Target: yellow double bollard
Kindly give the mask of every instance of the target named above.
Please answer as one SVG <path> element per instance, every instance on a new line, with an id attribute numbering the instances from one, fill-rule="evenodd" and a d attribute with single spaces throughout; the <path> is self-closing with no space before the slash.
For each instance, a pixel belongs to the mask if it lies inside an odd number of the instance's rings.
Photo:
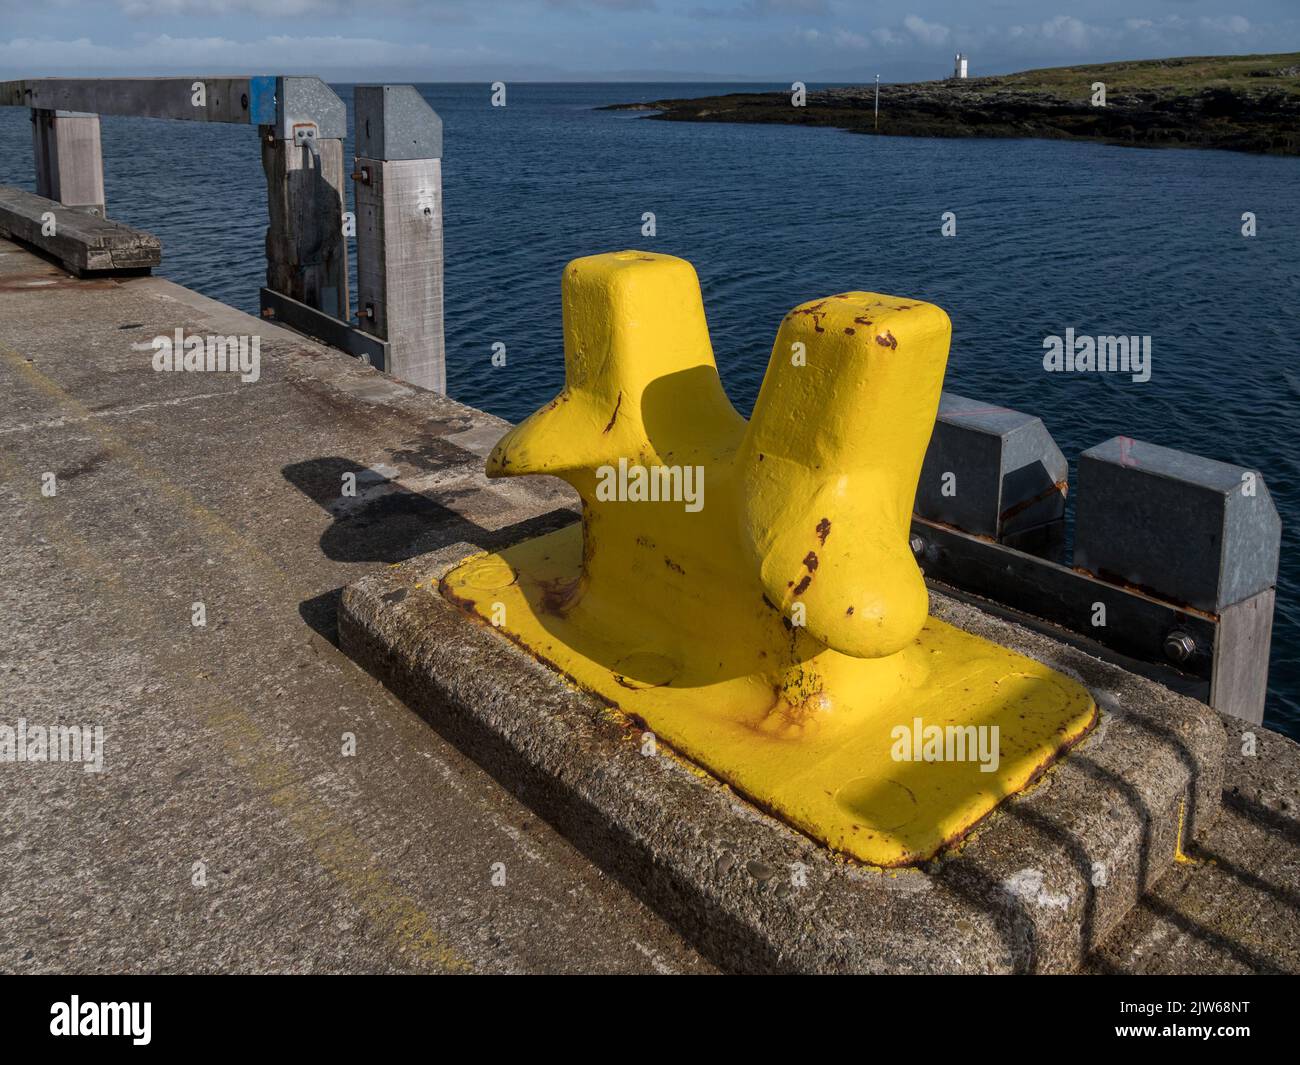
<path id="1" fill-rule="evenodd" d="M 799 306 L 782 321 L 758 401 L 748 424 L 730 405 L 717 375 L 695 269 L 674 257 L 631 251 L 581 258 L 565 268 L 563 287 L 566 387 L 557 398 L 503 437 L 488 460 L 489 476 L 552 474 L 571 483 L 583 499 L 583 524 L 467 561 L 443 579 L 442 593 L 656 734 L 656 738 L 818 841 L 860 860 L 889 867 L 925 860 L 1030 781 L 1093 725 L 1097 711 L 1086 689 L 1041 664 L 928 617 L 928 594 L 907 542 L 916 486 L 937 409 L 950 338 L 948 315 L 930 303 L 850 291 Z"/>

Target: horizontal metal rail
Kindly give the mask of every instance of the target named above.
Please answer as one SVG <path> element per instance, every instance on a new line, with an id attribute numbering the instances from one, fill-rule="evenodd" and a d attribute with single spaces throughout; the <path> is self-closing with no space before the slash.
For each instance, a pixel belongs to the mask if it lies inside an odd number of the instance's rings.
<path id="1" fill-rule="evenodd" d="M 293 139 L 293 126 L 299 123 L 316 123 L 318 138 L 343 138 L 346 134 L 346 108 L 342 100 L 319 78 L 288 76 L 218 77 L 190 76 L 150 78 L 36 78 L 0 82 L 0 106 L 22 106 L 40 110 L 131 116 L 173 120 L 272 126 L 278 139 Z"/>

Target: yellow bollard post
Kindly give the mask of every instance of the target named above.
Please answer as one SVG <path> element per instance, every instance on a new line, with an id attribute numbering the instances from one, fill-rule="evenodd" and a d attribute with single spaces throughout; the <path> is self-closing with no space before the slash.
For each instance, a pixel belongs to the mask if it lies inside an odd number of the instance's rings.
<path id="1" fill-rule="evenodd" d="M 958 839 L 1005 797 L 1021 790 L 1093 726 L 1097 710 L 1086 689 L 1044 665 L 928 617 L 928 595 L 907 540 L 918 475 L 937 411 L 950 337 L 948 315 L 930 303 L 854 291 L 800 305 L 783 319 L 753 416 L 747 424 L 728 402 L 717 375 L 695 270 L 671 256 L 630 251 L 578 259 L 565 268 L 563 286 L 566 386 L 557 398 L 504 436 L 488 459 L 488 476 L 551 474 L 569 481 L 583 498 L 583 524 L 468 560 L 443 578 L 442 593 L 762 807 L 837 851 L 882 867 L 915 864 Z"/>

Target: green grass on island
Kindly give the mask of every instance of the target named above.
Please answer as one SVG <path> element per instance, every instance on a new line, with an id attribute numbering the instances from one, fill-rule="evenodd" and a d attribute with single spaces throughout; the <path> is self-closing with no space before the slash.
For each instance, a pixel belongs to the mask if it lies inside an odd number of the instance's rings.
<path id="1" fill-rule="evenodd" d="M 1300 96 L 1300 52 L 1263 55 L 1191 57 L 1140 60 L 1031 70 L 1013 74 L 977 79 L 977 88 L 990 87 L 1049 93 L 1063 99 L 1075 100 L 1090 98 L 1092 83 L 1103 81 L 1109 93 L 1155 92 L 1162 94 L 1190 94 L 1209 89 L 1278 90 Z"/>
<path id="2" fill-rule="evenodd" d="M 657 120 L 768 123 L 829 126 L 867 134 L 949 137 L 1018 137 L 1091 140 L 1130 146 L 1211 148 L 1300 156 L 1300 52 L 1264 55 L 1167 58 L 1041 69 L 1003 75 L 880 85 L 879 118 L 875 113 L 875 82 L 808 91 L 805 106 L 793 106 L 790 92 L 736 93 L 710 97 L 612 105 L 612 109 L 647 110 Z M 1094 87 L 1099 81 L 1104 84 L 1104 105 Z"/>

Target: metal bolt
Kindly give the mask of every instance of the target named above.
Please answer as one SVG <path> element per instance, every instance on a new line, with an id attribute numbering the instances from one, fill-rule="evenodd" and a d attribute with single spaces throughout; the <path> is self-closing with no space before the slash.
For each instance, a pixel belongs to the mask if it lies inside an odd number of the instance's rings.
<path id="1" fill-rule="evenodd" d="M 1164 651 L 1168 658 L 1177 663 L 1186 663 L 1196 651 L 1196 643 L 1192 636 L 1180 630 L 1173 630 L 1164 638 Z"/>
<path id="2" fill-rule="evenodd" d="M 913 534 L 910 539 L 910 545 L 913 555 L 919 558 L 923 554 L 926 545 L 924 540 L 920 535 Z"/>

